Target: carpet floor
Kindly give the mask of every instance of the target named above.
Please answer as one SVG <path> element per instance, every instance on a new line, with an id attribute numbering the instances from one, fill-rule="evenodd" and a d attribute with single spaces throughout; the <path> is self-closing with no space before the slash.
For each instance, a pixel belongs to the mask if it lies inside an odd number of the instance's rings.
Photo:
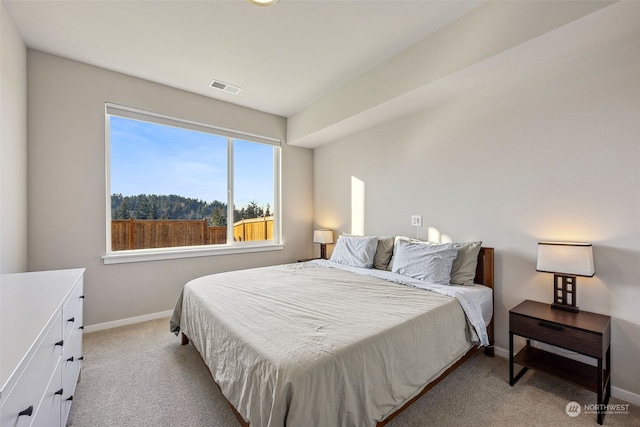
<path id="1" fill-rule="evenodd" d="M 84 334 L 84 363 L 67 426 L 82 427 L 236 427 L 238 423 L 193 345 L 180 346 L 179 338 L 169 333 L 168 318 Z M 459 426 L 475 425 L 496 427 L 529 426 L 597 426 L 595 413 L 589 411 L 584 405 L 595 404 L 595 394 L 549 376 L 534 372 L 527 372 L 513 388 L 508 383 L 508 361 L 498 357 L 490 358 L 479 352 L 391 422 L 388 427 Z M 640 408 L 612 398 L 609 404 L 620 404 L 616 412 L 608 413 L 604 419 L 604 426 L 640 426 Z M 575 418 L 567 415 L 566 406 L 571 401 L 578 402 L 582 410 Z"/>

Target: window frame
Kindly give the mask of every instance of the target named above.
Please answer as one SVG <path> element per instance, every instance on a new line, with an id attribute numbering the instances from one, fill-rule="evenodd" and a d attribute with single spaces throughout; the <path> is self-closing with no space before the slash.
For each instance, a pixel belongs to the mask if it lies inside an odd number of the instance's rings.
<path id="1" fill-rule="evenodd" d="M 106 241 L 105 253 L 102 257 L 104 264 L 111 264 L 222 255 L 280 250 L 285 249 L 282 237 L 281 182 L 281 139 L 248 133 L 148 111 L 112 103 L 106 101 L 105 106 L 105 187 L 106 215 L 105 219 Z M 227 244 L 221 244 L 111 251 L 111 160 L 110 117 L 115 116 L 175 127 L 227 137 L 227 233 Z M 272 210 L 274 218 L 273 240 L 233 242 L 234 184 L 233 149 L 233 138 L 250 142 L 270 145 L 274 147 L 273 165 L 274 175 L 274 197 Z"/>

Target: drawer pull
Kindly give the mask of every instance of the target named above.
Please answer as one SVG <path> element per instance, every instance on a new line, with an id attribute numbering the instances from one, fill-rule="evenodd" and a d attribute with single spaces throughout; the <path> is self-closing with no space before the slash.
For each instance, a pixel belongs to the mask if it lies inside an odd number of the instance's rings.
<path id="1" fill-rule="evenodd" d="M 31 416 L 33 412 L 33 407 L 32 405 L 30 406 L 24 410 L 20 412 L 19 412 L 18 416 L 24 416 L 22 415 Z"/>
<path id="2" fill-rule="evenodd" d="M 65 400 L 68 401 L 73 401 L 73 395 L 69 397 Z"/>
<path id="3" fill-rule="evenodd" d="M 83 360 L 83 356 L 82 356 L 77 359 L 81 361 Z"/>
<path id="4" fill-rule="evenodd" d="M 63 346 L 64 344 L 64 340 L 61 340 L 57 342 L 53 345 L 56 346 Z"/>
<path id="5" fill-rule="evenodd" d="M 57 395 L 62 395 L 63 393 L 63 388 L 60 389 L 53 394 Z"/>
<path id="6" fill-rule="evenodd" d="M 74 322 L 75 321 L 75 317 L 73 317 L 67 320 L 69 322 Z"/>
<path id="7" fill-rule="evenodd" d="M 84 326 L 80 326 L 79 329 L 82 330 L 84 329 Z"/>
<path id="8" fill-rule="evenodd" d="M 542 322 L 539 322 L 539 326 L 558 331 L 562 331 L 564 328 L 561 326 L 555 324 L 544 322 L 540 321 Z"/>
<path id="9" fill-rule="evenodd" d="M 73 362 L 74 361 L 74 357 L 73 356 L 69 358 L 65 361 L 69 362 Z"/>
<path id="10" fill-rule="evenodd" d="M 86 296 L 82 295 L 78 297 L 81 299 L 84 299 L 85 297 Z"/>

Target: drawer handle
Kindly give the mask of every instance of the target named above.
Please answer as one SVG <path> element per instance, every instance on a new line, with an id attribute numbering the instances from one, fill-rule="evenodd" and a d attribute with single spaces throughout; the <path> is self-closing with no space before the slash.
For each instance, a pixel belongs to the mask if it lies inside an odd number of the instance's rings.
<path id="1" fill-rule="evenodd" d="M 558 331 L 562 331 L 564 328 L 561 326 L 555 324 L 544 322 L 540 321 L 542 322 L 539 322 L 539 326 Z"/>
<path id="2" fill-rule="evenodd" d="M 82 330 L 84 329 L 84 326 L 80 326 L 79 329 Z"/>
<path id="3" fill-rule="evenodd" d="M 74 357 L 73 356 L 69 358 L 65 361 L 69 362 L 73 362 L 74 361 Z"/>
<path id="4" fill-rule="evenodd" d="M 73 401 L 73 395 L 69 397 L 65 400 L 68 401 Z"/>
<path id="5" fill-rule="evenodd" d="M 24 410 L 20 412 L 19 412 L 18 416 L 24 416 L 22 415 L 31 416 L 33 412 L 33 405 L 30 406 Z"/>
<path id="6" fill-rule="evenodd" d="M 67 322 L 74 322 L 75 321 L 75 317 L 73 317 L 69 319 L 68 318 Z"/>
<path id="7" fill-rule="evenodd" d="M 84 299 L 85 297 L 86 296 L 82 295 L 78 297 L 81 299 Z"/>
<path id="8" fill-rule="evenodd" d="M 83 360 L 83 356 L 82 356 L 77 359 L 80 361 L 82 361 Z"/>
<path id="9" fill-rule="evenodd" d="M 53 345 L 56 346 L 63 346 L 64 344 L 64 340 L 61 340 L 57 342 Z"/>
<path id="10" fill-rule="evenodd" d="M 57 395 L 62 395 L 63 393 L 63 388 L 60 389 L 53 394 Z"/>

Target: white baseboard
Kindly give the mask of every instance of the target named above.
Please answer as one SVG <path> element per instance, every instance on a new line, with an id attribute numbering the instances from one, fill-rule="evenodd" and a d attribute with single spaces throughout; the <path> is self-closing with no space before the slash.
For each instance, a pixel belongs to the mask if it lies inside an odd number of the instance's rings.
<path id="1" fill-rule="evenodd" d="M 498 356 L 508 360 L 509 358 L 509 354 L 507 349 L 504 349 L 500 347 L 495 346 L 494 349 L 494 354 Z"/>
<path id="2" fill-rule="evenodd" d="M 146 315 L 128 318 L 115 321 L 101 323 L 93 325 L 85 326 L 84 331 L 88 333 L 89 332 L 93 332 L 128 325 L 161 318 L 165 317 L 169 317 L 173 314 L 173 310 L 169 310 L 162 312 L 154 313 Z"/>
<path id="3" fill-rule="evenodd" d="M 640 406 L 640 395 L 617 387 L 612 386 L 611 393 L 612 396 L 619 399 L 631 404 L 638 406 Z"/>
<path id="4" fill-rule="evenodd" d="M 624 401 L 631 404 L 635 405 L 640 406 L 640 394 L 633 393 L 627 390 L 612 386 L 611 389 L 611 396 Z M 499 347 L 495 347 L 494 350 L 495 355 L 508 359 L 509 357 L 509 353 L 508 349 L 504 349 Z M 508 374 L 507 372 L 507 378 Z M 508 377 L 507 381 L 508 382 Z"/>

